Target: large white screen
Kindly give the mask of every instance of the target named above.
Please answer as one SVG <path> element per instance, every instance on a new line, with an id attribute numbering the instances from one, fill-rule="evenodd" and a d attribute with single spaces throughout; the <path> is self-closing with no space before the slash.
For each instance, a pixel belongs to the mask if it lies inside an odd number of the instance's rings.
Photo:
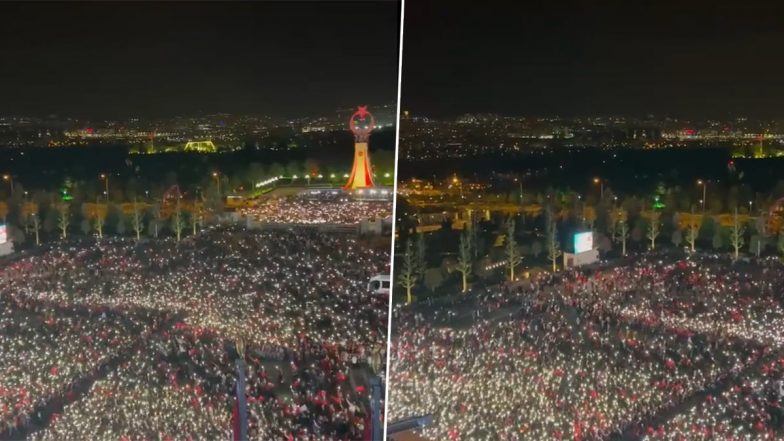
<path id="1" fill-rule="evenodd" d="M 575 253 L 580 253 L 591 250 L 593 247 L 593 237 L 592 232 L 585 232 L 581 233 L 576 233 L 574 236 L 574 247 Z"/>

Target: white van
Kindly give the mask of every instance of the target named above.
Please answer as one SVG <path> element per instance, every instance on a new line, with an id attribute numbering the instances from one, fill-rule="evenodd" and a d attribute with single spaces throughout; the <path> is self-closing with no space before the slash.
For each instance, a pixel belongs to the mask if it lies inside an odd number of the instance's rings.
<path id="1" fill-rule="evenodd" d="M 390 275 L 376 275 L 371 278 L 368 284 L 368 291 L 374 294 L 383 295 L 389 295 L 391 286 L 390 279 Z"/>

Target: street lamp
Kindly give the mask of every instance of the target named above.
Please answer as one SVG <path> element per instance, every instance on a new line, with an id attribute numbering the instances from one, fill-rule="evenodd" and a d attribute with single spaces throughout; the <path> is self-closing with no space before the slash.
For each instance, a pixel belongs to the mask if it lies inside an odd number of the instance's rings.
<path id="1" fill-rule="evenodd" d="M 9 181 L 10 187 L 11 196 L 13 196 L 14 192 L 14 186 L 13 179 L 12 175 L 8 174 L 4 174 L 6 175 L 3 175 L 3 180 Z"/>
<path id="2" fill-rule="evenodd" d="M 600 200 L 603 200 L 603 179 L 597 177 L 593 179 L 594 184 L 599 184 L 600 188 Z"/>
<path id="3" fill-rule="evenodd" d="M 702 186 L 703 188 L 703 196 L 701 201 L 703 214 L 705 214 L 706 208 L 706 197 L 707 181 L 705 181 L 701 179 L 699 179 L 698 181 L 697 179 L 697 184 Z"/>
<path id="4" fill-rule="evenodd" d="M 105 186 L 104 193 L 106 197 L 107 202 L 108 202 L 109 194 L 109 176 L 106 174 L 101 174 L 100 177 L 104 182 Z"/>
<path id="5" fill-rule="evenodd" d="M 215 170 L 212 174 L 212 175 L 215 179 L 217 187 L 217 191 L 220 198 L 221 197 L 220 180 L 220 174 L 216 171 Z"/>
<path id="6" fill-rule="evenodd" d="M 515 178 L 514 181 L 519 183 L 519 195 L 520 201 L 522 204 L 523 198 L 523 193 L 522 184 L 522 180 L 517 178 Z"/>
<path id="7" fill-rule="evenodd" d="M 751 200 L 748 201 L 749 207 L 749 215 L 753 214 L 752 213 L 752 209 L 753 201 Z"/>

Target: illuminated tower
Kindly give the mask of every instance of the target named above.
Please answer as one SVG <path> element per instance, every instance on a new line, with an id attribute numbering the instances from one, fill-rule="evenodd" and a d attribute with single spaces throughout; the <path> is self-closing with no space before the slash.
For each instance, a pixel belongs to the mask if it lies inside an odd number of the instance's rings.
<path id="1" fill-rule="evenodd" d="M 375 125 L 374 117 L 367 110 L 367 106 L 359 106 L 357 111 L 352 115 L 349 121 L 349 126 L 355 137 L 355 152 L 352 170 L 344 189 L 349 190 L 374 187 L 371 164 L 368 153 L 368 143 L 370 134 Z"/>

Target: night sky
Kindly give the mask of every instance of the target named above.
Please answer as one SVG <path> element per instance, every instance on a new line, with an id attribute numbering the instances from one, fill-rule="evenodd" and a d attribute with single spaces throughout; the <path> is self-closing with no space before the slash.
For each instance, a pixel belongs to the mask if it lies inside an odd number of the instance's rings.
<path id="1" fill-rule="evenodd" d="M 42 116 L 52 114 L 90 118 L 161 117 L 221 112 L 267 114 L 278 116 L 302 116 L 328 114 L 337 108 L 366 104 L 391 104 L 396 102 L 400 4 L 393 1 L 321 2 L 274 3 L 44 3 L 18 4 L 0 3 L 0 114 Z"/>
<path id="2" fill-rule="evenodd" d="M 640 116 L 651 113 L 694 118 L 716 118 L 740 115 L 768 118 L 784 118 L 784 2 L 726 1 L 582 1 L 526 2 L 487 1 L 468 3 L 422 0 L 406 2 L 403 73 L 403 108 L 415 115 L 446 116 L 480 112 L 535 116 L 614 115 Z"/>

